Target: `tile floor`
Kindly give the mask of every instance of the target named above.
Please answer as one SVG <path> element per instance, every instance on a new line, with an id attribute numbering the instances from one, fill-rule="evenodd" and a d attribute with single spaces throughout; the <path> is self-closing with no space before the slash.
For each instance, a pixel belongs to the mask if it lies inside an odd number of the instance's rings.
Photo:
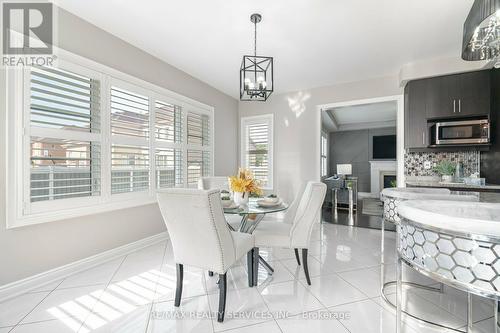
<path id="1" fill-rule="evenodd" d="M 195 268 L 186 267 L 183 298 L 180 310 L 174 309 L 175 271 L 171 247 L 168 241 L 146 248 L 118 259 L 39 288 L 14 299 L 0 303 L 0 333 L 13 332 L 84 332 L 245 332 L 271 333 L 312 332 L 391 333 L 396 331 L 395 313 L 380 297 L 380 231 L 325 223 L 314 229 L 309 261 L 312 286 L 307 285 L 301 268 L 296 265 L 293 251 L 277 249 L 260 249 L 276 270 L 272 278 L 262 269 L 259 273 L 259 287 L 248 289 L 244 262 L 230 270 L 226 320 L 222 324 L 212 319 L 210 313 L 216 311 L 218 302 L 217 277 L 209 277 L 207 273 Z M 444 294 L 419 290 L 407 290 L 403 302 L 407 308 L 429 319 L 438 320 L 454 328 L 463 328 L 465 324 L 465 294 L 447 287 Z M 475 332 L 483 333 L 493 332 L 493 302 L 474 297 Z M 385 232 L 386 279 L 393 279 L 395 275 L 395 233 Z M 431 332 L 448 332 L 429 326 L 424 326 L 409 318 L 405 318 L 404 333 Z M 433 285 L 433 282 L 410 271 L 405 271 L 405 279 Z M 389 298 L 394 299 L 394 289 L 389 289 Z"/>

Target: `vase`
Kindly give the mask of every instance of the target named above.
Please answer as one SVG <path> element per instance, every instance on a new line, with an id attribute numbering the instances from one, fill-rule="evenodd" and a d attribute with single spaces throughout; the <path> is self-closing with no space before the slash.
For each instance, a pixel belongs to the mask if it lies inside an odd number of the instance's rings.
<path id="1" fill-rule="evenodd" d="M 238 206 L 247 205 L 249 201 L 249 193 L 247 192 L 234 192 L 233 199 L 233 200 Z"/>
<path id="2" fill-rule="evenodd" d="M 449 183 L 453 181 L 453 176 L 451 175 L 442 175 L 442 182 Z"/>

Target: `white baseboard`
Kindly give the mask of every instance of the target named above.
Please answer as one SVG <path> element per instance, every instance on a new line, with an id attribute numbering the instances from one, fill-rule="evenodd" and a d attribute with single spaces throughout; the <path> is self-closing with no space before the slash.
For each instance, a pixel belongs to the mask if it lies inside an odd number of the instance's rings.
<path id="1" fill-rule="evenodd" d="M 0 286 L 0 302 L 12 298 L 53 282 L 104 263 L 115 259 L 140 249 L 166 240 L 168 237 L 168 232 L 163 232 L 113 249 L 55 268 L 51 270 Z"/>
<path id="2" fill-rule="evenodd" d="M 376 198 L 378 197 L 377 194 L 369 192 L 358 192 L 358 198 L 362 199 L 363 198 Z"/>

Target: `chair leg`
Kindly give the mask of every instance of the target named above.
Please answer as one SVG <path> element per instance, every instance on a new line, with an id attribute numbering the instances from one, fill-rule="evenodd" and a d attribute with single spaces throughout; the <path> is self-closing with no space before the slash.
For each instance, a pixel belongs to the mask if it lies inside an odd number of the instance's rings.
<path id="1" fill-rule="evenodd" d="M 175 307 L 179 307 L 181 299 L 183 286 L 183 264 L 176 264 L 177 278 L 177 283 L 175 297 L 175 304 L 174 302 Z"/>
<path id="2" fill-rule="evenodd" d="M 208 271 L 208 274 L 211 278 L 214 274 L 213 271 Z"/>
<path id="3" fill-rule="evenodd" d="M 220 274 L 219 277 L 220 281 L 219 286 L 219 307 L 217 319 L 218 322 L 223 322 L 225 313 L 226 300 L 227 284 L 227 279 L 226 274 Z"/>
<path id="4" fill-rule="evenodd" d="M 247 254 L 247 259 L 248 277 L 248 283 L 249 287 L 253 287 L 253 276 L 254 258 L 254 249 L 251 249 Z"/>
<path id="5" fill-rule="evenodd" d="M 253 258 L 253 286 L 258 286 L 258 280 L 259 262 L 259 248 L 255 247 L 253 250 L 254 253 Z"/>
<path id="6" fill-rule="evenodd" d="M 302 249 L 302 260 L 304 272 L 306 279 L 308 285 L 311 285 L 310 277 L 309 275 L 307 257 L 308 253 L 308 249 Z"/>
<path id="7" fill-rule="evenodd" d="M 299 266 L 301 265 L 299 256 L 299 252 L 297 248 L 294 249 L 295 255 L 295 256 L 297 263 Z"/>

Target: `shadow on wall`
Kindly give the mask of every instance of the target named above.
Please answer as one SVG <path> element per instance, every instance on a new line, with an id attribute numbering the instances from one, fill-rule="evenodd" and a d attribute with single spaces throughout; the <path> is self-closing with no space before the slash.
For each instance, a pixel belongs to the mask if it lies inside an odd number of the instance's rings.
<path id="1" fill-rule="evenodd" d="M 299 118 L 306 109 L 306 107 L 305 102 L 311 98 L 311 94 L 306 92 L 306 93 L 300 91 L 295 94 L 295 95 L 290 97 L 286 97 L 290 110 L 294 113 L 296 118 Z M 288 128 L 288 124 L 285 123 L 285 124 Z"/>

